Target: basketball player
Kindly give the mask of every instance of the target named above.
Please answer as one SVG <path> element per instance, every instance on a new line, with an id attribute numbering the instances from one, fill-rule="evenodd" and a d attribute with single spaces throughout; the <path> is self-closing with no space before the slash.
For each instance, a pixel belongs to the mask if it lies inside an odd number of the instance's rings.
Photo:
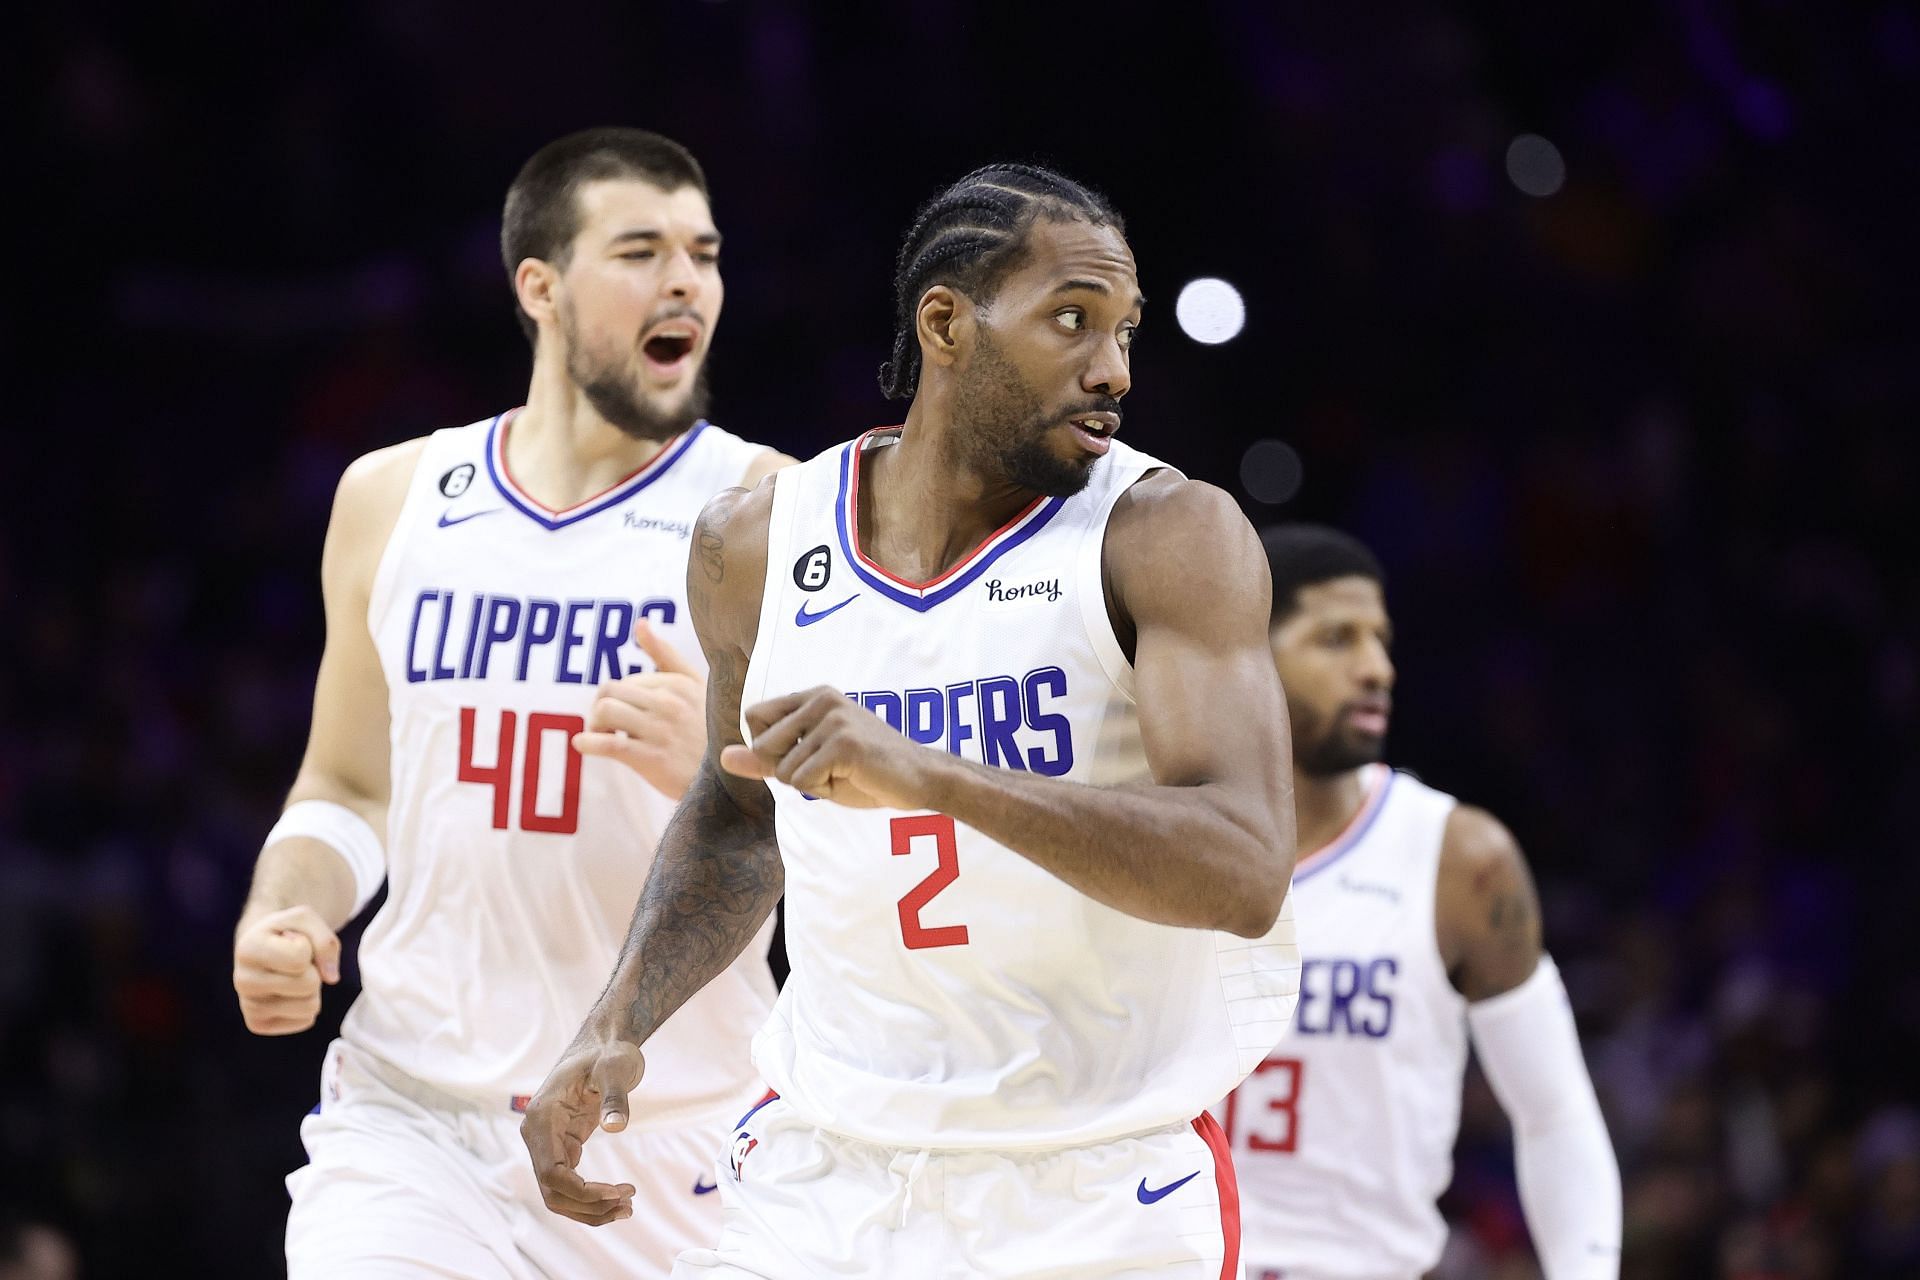
<path id="1" fill-rule="evenodd" d="M 682 655 L 692 644 L 684 587 L 693 522 L 709 497 L 791 460 L 704 423 L 704 361 L 722 303 L 718 240 L 700 167 L 677 143 L 636 129 L 595 129 L 557 140 L 530 159 L 506 195 L 502 252 L 535 357 L 526 407 L 369 454 L 350 466 L 340 485 L 322 563 L 328 626 L 308 750 L 285 813 L 266 841 L 235 941 L 235 984 L 248 1027 L 261 1034 L 292 1034 L 314 1023 L 322 984 L 339 980 L 339 929 L 387 878 L 389 891 L 360 948 L 364 990 L 326 1056 L 320 1105 L 301 1130 L 311 1161 L 289 1178 L 288 1267 L 293 1280 L 428 1276 L 482 1280 L 665 1275 L 678 1249 L 717 1230 L 711 1154 L 757 1085 L 747 1052 L 773 998 L 764 937 L 757 933 L 653 1041 L 644 1130 L 596 1151 L 603 1174 L 635 1187 L 629 1225 L 594 1233 L 545 1212 L 516 1134 L 521 1106 L 568 1038 L 615 957 L 659 834 L 704 754 L 703 661 Z"/>
<path id="2" fill-rule="evenodd" d="M 1447 1232 L 1434 1202 L 1449 1183 L 1469 1037 L 1515 1131 L 1521 1195 L 1548 1280 L 1602 1280 L 1618 1275 L 1622 1215 L 1620 1179 L 1558 971 L 1542 950 L 1538 904 L 1525 859 L 1498 820 L 1381 764 L 1395 674 L 1380 566 L 1360 542 L 1328 528 L 1294 523 L 1264 534 L 1272 582 L 1272 653 L 1286 693 L 1295 743 L 1294 782 L 1301 849 L 1294 879 L 1303 967 L 1293 1035 L 1224 1103 L 1224 1118 L 1244 1184 L 1243 1220 L 1249 1280 L 1413 1280 L 1440 1260 Z"/>
<path id="3" fill-rule="evenodd" d="M 622 1128 L 656 1027 L 753 939 L 785 886 L 792 975 L 753 1048 L 772 1095 L 741 1120 L 718 1175 L 729 1218 L 716 1248 L 683 1253 L 674 1275 L 689 1277 L 1237 1276 L 1237 1212 L 1231 1164 L 1206 1104 L 1265 1057 L 1289 1018 L 1298 969 L 1286 903 L 1294 842 L 1284 701 L 1265 648 L 1266 601 L 1257 539 L 1229 497 L 1115 441 L 1142 301 L 1122 222 L 1102 196 L 1043 168 L 1000 164 L 969 174 L 923 209 L 898 258 L 896 343 L 882 386 L 911 403 L 903 426 L 873 431 L 747 492 L 722 495 L 703 513 L 688 591 L 711 671 L 708 758 L 664 840 L 613 980 L 522 1125 L 551 1208 L 590 1223 L 625 1212 L 631 1189 L 584 1178 L 572 1168 L 594 1127 Z"/>

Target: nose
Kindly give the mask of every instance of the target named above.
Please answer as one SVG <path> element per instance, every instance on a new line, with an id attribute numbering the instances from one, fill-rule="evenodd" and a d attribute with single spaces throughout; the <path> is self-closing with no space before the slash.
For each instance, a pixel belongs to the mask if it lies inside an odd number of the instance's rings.
<path id="1" fill-rule="evenodd" d="M 1358 678 L 1369 691 L 1388 691 L 1393 687 L 1396 677 L 1396 670 L 1385 644 L 1377 637 L 1369 636 L 1361 648 L 1361 666 Z"/>
<path id="2" fill-rule="evenodd" d="M 1130 369 L 1127 354 L 1116 336 L 1109 335 L 1097 348 L 1082 378 L 1083 389 L 1091 394 L 1105 395 L 1117 399 L 1125 395 L 1131 387 Z"/>
<path id="3" fill-rule="evenodd" d="M 680 301 L 691 301 L 698 295 L 700 288 L 700 274 L 691 254 L 684 250 L 678 250 L 669 257 L 662 290 L 670 296 Z"/>

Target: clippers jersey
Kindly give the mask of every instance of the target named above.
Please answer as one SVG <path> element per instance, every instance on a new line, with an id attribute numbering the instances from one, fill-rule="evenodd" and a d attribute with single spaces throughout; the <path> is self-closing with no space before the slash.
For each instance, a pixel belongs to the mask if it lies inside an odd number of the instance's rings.
<path id="1" fill-rule="evenodd" d="M 571 746 L 603 681 L 652 668 L 630 637 L 637 617 L 647 617 L 694 664 L 705 667 L 687 612 L 684 584 L 692 526 L 707 499 L 740 481 L 761 448 L 703 422 L 669 443 L 649 465 L 606 492 L 561 513 L 547 510 L 515 485 L 504 460 L 511 415 L 433 434 L 423 452 L 374 580 L 368 620 L 389 689 L 392 770 L 388 828 L 388 895 L 359 948 L 364 990 L 344 1020 L 343 1038 L 438 1090 L 499 1107 L 533 1093 L 571 1039 L 608 978 L 673 803 L 621 763 L 581 757 Z M 725 1104 L 753 1086 L 747 1047 L 774 994 L 764 937 L 651 1037 L 634 1122 L 657 1128 Z"/>
<path id="2" fill-rule="evenodd" d="M 1290 910 L 1262 940 L 1149 923 L 1100 904 L 1009 849 L 941 814 L 843 808 L 771 781 L 785 880 L 790 977 L 753 1049 L 762 1076 L 806 1123 L 888 1148 L 1012 1150 L 1077 1146 L 1190 1121 L 1261 1061 L 1286 1028 L 1298 976 Z M 1111 629 L 1102 586 L 1102 545 L 1112 507 L 1129 486 L 1162 463 L 1115 442 L 1076 496 L 1038 500 L 935 582 L 910 585 L 861 556 L 856 544 L 860 453 L 897 442 L 897 431 L 873 432 L 777 476 L 762 609 L 742 705 L 824 684 L 837 688 L 917 742 L 983 763 L 1102 787 L 1150 780 L 1133 698 L 1134 674 Z"/>
<path id="3" fill-rule="evenodd" d="M 1435 934 L 1435 885 L 1444 829 L 1456 800 L 1382 764 L 1366 767 L 1367 798 L 1341 837 L 1298 863 L 1294 879 L 1303 970 L 1294 1026 L 1282 1050 L 1262 1063 L 1221 1108 L 1239 1176 L 1244 1256 L 1254 1277 L 1270 1266 L 1287 1280 L 1375 1280 L 1422 1275 L 1439 1260 L 1448 1234 L 1435 1202 L 1449 1185 L 1468 1045 L 1466 1002 L 1449 983 Z"/>

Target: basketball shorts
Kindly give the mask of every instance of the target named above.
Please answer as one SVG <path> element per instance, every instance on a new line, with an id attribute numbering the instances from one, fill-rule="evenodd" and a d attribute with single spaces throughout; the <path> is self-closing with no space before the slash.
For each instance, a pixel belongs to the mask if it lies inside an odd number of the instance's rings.
<path id="1" fill-rule="evenodd" d="M 293 1200 L 285 1235 L 289 1280 L 586 1280 L 666 1277 L 679 1251 L 715 1239 L 721 1229 L 721 1198 L 715 1188 L 714 1159 L 730 1132 L 727 1127 L 764 1089 L 716 1114 L 675 1128 L 598 1134 L 585 1147 L 580 1170 L 587 1179 L 635 1185 L 633 1218 L 596 1228 L 575 1222 L 545 1209 L 519 1129 L 521 1117 L 506 1098 L 494 1109 L 443 1095 L 338 1040 L 329 1049 L 322 1076 L 322 1104 L 300 1128 L 310 1161 L 286 1179 Z"/>
<path id="2" fill-rule="evenodd" d="M 716 1169 L 725 1216 L 716 1247 L 683 1252 L 671 1275 L 678 1280 L 803 1280 L 856 1277 L 890 1280 L 1117 1280 L 1122 1277 L 1238 1280 L 1238 1202 L 1226 1140 L 1212 1118 L 1090 1146 L 1030 1152 L 896 1150 L 864 1143 L 804 1123 L 781 1099 L 771 1097 L 742 1119 Z"/>

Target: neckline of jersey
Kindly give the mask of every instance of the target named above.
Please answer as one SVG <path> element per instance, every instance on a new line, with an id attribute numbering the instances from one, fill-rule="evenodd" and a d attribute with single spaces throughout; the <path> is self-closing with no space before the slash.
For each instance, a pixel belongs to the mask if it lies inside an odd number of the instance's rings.
<path id="1" fill-rule="evenodd" d="M 517 510 L 549 530 L 559 530 L 619 504 L 658 480 L 684 455 L 708 425 L 704 419 L 695 422 L 691 428 L 669 439 L 652 459 L 606 489 L 564 509 L 551 509 L 527 492 L 512 476 L 506 460 L 507 436 L 513 421 L 525 407 L 520 406 L 496 416 L 489 428 L 486 455 L 488 471 L 498 491 Z"/>
<path id="2" fill-rule="evenodd" d="M 874 428 L 847 444 L 842 452 L 836 522 L 842 548 L 857 576 L 868 585 L 896 602 L 922 612 L 956 595 L 999 558 L 1034 535 L 1065 506 L 1065 499 L 1040 496 L 939 576 L 924 583 L 901 578 L 866 556 L 857 543 L 860 455 L 883 434 L 897 438 L 903 427 L 897 425 Z"/>
<path id="3" fill-rule="evenodd" d="M 1394 778 L 1394 770 L 1382 763 L 1365 766 L 1376 771 L 1367 796 L 1339 833 L 1318 849 L 1297 859 L 1293 878 L 1296 885 L 1320 872 L 1352 851 L 1375 822 L 1382 811 Z"/>

